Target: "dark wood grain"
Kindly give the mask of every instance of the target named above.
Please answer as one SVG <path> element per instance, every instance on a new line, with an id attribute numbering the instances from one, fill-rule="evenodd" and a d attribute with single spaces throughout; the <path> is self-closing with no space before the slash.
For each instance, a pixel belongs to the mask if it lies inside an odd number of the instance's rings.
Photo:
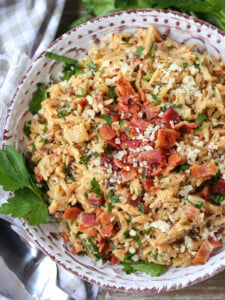
<path id="1" fill-rule="evenodd" d="M 225 300 L 225 270 L 219 274 L 199 284 L 180 290 L 152 295 L 153 294 L 133 294 L 116 292 L 112 290 L 106 289 L 101 289 L 98 296 L 98 300 L 103 300 L 107 299 L 107 295 L 110 295 L 110 300 L 120 299 L 125 300 L 130 299 L 134 299 L 143 300 L 141 299 L 162 300 L 170 299 L 177 300 L 198 300 L 202 299 L 207 300 Z M 81 4 L 79 1 L 67 0 L 64 9 L 63 13 L 59 27 L 58 34 L 59 35 L 67 31 L 69 27 L 72 22 L 85 14 Z"/>

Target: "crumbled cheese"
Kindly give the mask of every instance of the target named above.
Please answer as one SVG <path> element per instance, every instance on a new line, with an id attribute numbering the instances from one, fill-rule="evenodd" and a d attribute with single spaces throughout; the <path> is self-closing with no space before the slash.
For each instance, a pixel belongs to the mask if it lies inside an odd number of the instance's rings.
<path id="1" fill-rule="evenodd" d="M 185 236 L 184 240 L 185 244 L 185 245 L 187 248 L 191 248 L 193 246 L 193 242 L 191 238 L 189 236 Z"/>
<path id="2" fill-rule="evenodd" d="M 90 117 L 93 119 L 95 118 L 95 114 L 94 110 L 85 110 L 82 114 L 83 117 L 87 119 Z"/>
<path id="3" fill-rule="evenodd" d="M 121 142 L 119 138 L 116 138 L 115 140 L 115 144 L 120 144 Z"/>
<path id="4" fill-rule="evenodd" d="M 180 248 L 180 252 L 183 253 L 184 253 L 186 248 L 185 245 L 182 245 Z"/>
<path id="5" fill-rule="evenodd" d="M 88 103 L 91 105 L 93 104 L 93 98 L 89 95 L 87 95 L 86 98 Z"/>
<path id="6" fill-rule="evenodd" d="M 114 78 L 107 78 L 105 79 L 105 83 L 107 86 L 111 86 L 115 84 L 117 82 L 118 78 L 116 77 L 112 77 Z"/>
<path id="7" fill-rule="evenodd" d="M 151 227 L 151 224 L 149 222 L 145 222 L 147 223 L 144 223 L 144 229 L 147 230 Z"/>
<path id="8" fill-rule="evenodd" d="M 129 252 L 132 254 L 136 253 L 136 250 L 133 246 L 129 248 Z"/>
<path id="9" fill-rule="evenodd" d="M 122 74 L 125 74 L 130 71 L 131 68 L 130 67 L 127 63 L 123 63 L 121 66 L 121 70 Z"/>
<path id="10" fill-rule="evenodd" d="M 179 191 L 179 195 L 182 197 L 188 197 L 186 196 L 190 193 L 189 192 L 193 190 L 193 189 L 192 185 L 185 185 L 184 187 L 183 185 Z"/>
<path id="11" fill-rule="evenodd" d="M 104 106 L 101 102 L 99 105 L 98 103 L 98 107 L 101 111 L 104 107 Z"/>
<path id="12" fill-rule="evenodd" d="M 107 67 L 111 64 L 110 63 L 109 61 L 103 61 L 101 65 L 102 68 Z"/>
<path id="13" fill-rule="evenodd" d="M 139 256 L 137 254 L 133 256 L 132 255 L 131 259 L 136 262 L 139 260 Z"/>
<path id="14" fill-rule="evenodd" d="M 175 72 L 178 71 L 176 72 L 181 72 L 182 71 L 182 67 L 181 67 L 174 63 L 172 63 L 169 67 L 169 71 Z"/>
<path id="15" fill-rule="evenodd" d="M 158 220 L 156 221 L 151 223 L 151 227 L 157 228 L 163 232 L 167 232 L 170 228 L 170 225 L 164 221 L 160 220 Z"/>
<path id="16" fill-rule="evenodd" d="M 129 233 L 131 237 L 132 236 L 136 236 L 136 231 L 132 229 L 131 229 Z"/>

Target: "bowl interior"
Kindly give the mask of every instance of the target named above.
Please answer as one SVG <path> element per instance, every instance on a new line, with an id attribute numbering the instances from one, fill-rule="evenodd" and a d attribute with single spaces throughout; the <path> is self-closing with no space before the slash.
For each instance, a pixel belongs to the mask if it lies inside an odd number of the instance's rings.
<path id="1" fill-rule="evenodd" d="M 191 266 L 183 268 L 171 268 L 164 274 L 159 277 L 151 277 L 143 273 L 139 273 L 128 275 L 122 272 L 120 266 L 107 263 L 103 265 L 93 261 L 87 256 L 81 257 L 72 254 L 58 234 L 58 227 L 52 221 L 47 224 L 42 225 L 38 227 L 31 227 L 24 223 L 24 227 L 37 245 L 48 255 L 65 268 L 84 279 L 105 287 L 131 292 L 156 292 L 172 290 L 184 287 L 191 284 L 199 282 L 211 276 L 221 270 L 225 267 L 225 253 L 224 248 L 219 249 L 204 266 Z M 98 44 L 108 37 L 109 33 L 121 31 L 135 32 L 139 27 L 146 28 L 151 24 L 155 26 L 163 36 L 168 36 L 180 43 L 189 44 L 194 43 L 199 45 L 199 51 L 205 50 L 214 56 L 221 55 L 222 59 L 225 60 L 225 39 L 224 34 L 212 26 L 179 13 L 165 11 L 147 10 L 138 10 L 134 11 L 122 12 L 92 20 L 70 31 L 51 44 L 48 50 L 56 53 L 78 59 L 86 55 L 88 50 L 93 43 Z M 41 54 L 33 63 L 22 80 L 17 89 L 8 111 L 6 123 L 4 130 L 3 143 L 12 145 L 21 151 L 25 150 L 26 139 L 23 133 L 23 126 L 24 122 L 33 118 L 28 111 L 28 104 L 37 83 L 42 82 L 48 83 L 51 79 L 57 79 L 57 75 L 62 68 L 62 64 L 48 59 Z"/>

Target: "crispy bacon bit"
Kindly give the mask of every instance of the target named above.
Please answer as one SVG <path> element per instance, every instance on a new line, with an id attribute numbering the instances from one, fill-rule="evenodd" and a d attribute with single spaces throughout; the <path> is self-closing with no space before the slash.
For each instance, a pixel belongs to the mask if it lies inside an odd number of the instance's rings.
<path id="1" fill-rule="evenodd" d="M 181 122 L 181 119 L 178 113 L 171 107 L 170 106 L 164 114 L 163 115 L 163 119 L 169 124 L 167 125 L 171 125 L 172 122 L 174 125 Z"/>
<path id="2" fill-rule="evenodd" d="M 116 107 L 115 109 L 116 111 L 122 113 L 120 112 L 127 114 L 129 113 L 128 106 L 123 104 L 120 102 L 119 102 Z M 123 117 L 123 119 L 126 119 L 126 117 Z"/>
<path id="3" fill-rule="evenodd" d="M 113 224 L 109 224 L 107 225 L 103 225 L 103 226 L 101 230 L 102 234 L 103 234 L 103 236 L 107 237 L 111 237 L 113 228 Z"/>
<path id="4" fill-rule="evenodd" d="M 144 186 L 145 191 L 149 191 L 153 185 L 153 181 L 150 179 L 146 179 L 146 178 L 142 180 L 143 188 Z"/>
<path id="5" fill-rule="evenodd" d="M 130 126 L 136 128 L 137 128 L 141 131 L 139 132 L 143 132 L 149 125 L 149 122 L 143 121 L 145 120 L 137 119 L 133 118 L 129 123 Z"/>
<path id="6" fill-rule="evenodd" d="M 133 113 L 132 114 L 134 118 L 138 118 L 138 113 L 140 110 L 140 106 L 136 104 L 131 104 L 130 106 L 129 104 L 128 110 L 129 108 L 129 113 Z"/>
<path id="7" fill-rule="evenodd" d="M 217 166 L 212 166 L 200 165 L 196 164 L 192 166 L 190 170 L 191 170 L 191 175 L 195 178 L 199 178 L 210 177 L 216 175 L 218 168 Z"/>
<path id="8" fill-rule="evenodd" d="M 171 154 L 168 159 L 168 166 L 174 168 L 180 164 L 184 161 L 183 157 L 179 154 L 181 153 L 176 152 L 172 154 Z"/>
<path id="9" fill-rule="evenodd" d="M 145 160 L 150 160 L 152 164 L 153 163 L 157 163 L 160 164 L 166 160 L 166 154 L 164 150 L 162 149 L 155 149 L 153 150 L 145 151 L 139 154 L 138 156 L 138 160 L 142 161 Z"/>
<path id="10" fill-rule="evenodd" d="M 213 191 L 214 193 L 218 193 L 225 194 L 225 180 L 221 179 L 220 178 L 215 186 L 214 185 Z"/>
<path id="11" fill-rule="evenodd" d="M 147 120 L 149 120 L 149 121 L 157 117 L 160 111 L 160 108 L 159 107 L 154 105 L 152 106 L 148 104 L 149 105 L 144 104 L 145 107 L 143 111 L 146 115 Z"/>
<path id="12" fill-rule="evenodd" d="M 103 202 L 103 198 L 100 196 L 96 196 L 98 195 L 94 192 L 92 192 L 88 194 L 88 199 L 91 205 L 101 205 Z"/>
<path id="13" fill-rule="evenodd" d="M 137 176 L 137 173 L 135 169 L 132 168 L 128 171 L 123 170 L 119 172 L 119 174 L 121 178 L 121 182 L 122 184 L 132 180 L 133 179 Z"/>
<path id="14" fill-rule="evenodd" d="M 206 200 L 209 200 L 210 199 L 212 194 L 211 192 L 211 188 L 209 184 L 205 186 L 204 187 L 201 192 L 201 197 Z"/>
<path id="15" fill-rule="evenodd" d="M 88 234 L 88 237 L 96 236 L 97 234 L 97 233 L 96 229 L 92 228 L 91 227 L 88 231 L 87 236 Z"/>
<path id="16" fill-rule="evenodd" d="M 102 213 L 100 216 L 100 224 L 107 224 L 111 223 L 111 219 L 115 217 L 114 216 L 112 212 L 105 212 L 107 213 Z"/>
<path id="17" fill-rule="evenodd" d="M 62 216 L 63 220 L 64 219 L 74 220 L 81 212 L 81 208 L 80 210 L 79 208 L 68 205 L 65 211 Z"/>
<path id="18" fill-rule="evenodd" d="M 87 102 L 86 96 L 85 98 L 80 99 L 78 102 L 79 105 L 84 106 Z"/>
<path id="19" fill-rule="evenodd" d="M 69 198 L 72 192 L 73 192 L 77 185 L 76 183 L 73 183 L 69 185 L 66 191 L 67 198 L 68 196 Z"/>
<path id="20" fill-rule="evenodd" d="M 214 241 L 204 240 L 195 256 L 192 262 L 194 264 L 205 264 L 214 248 L 220 247 L 222 245 L 221 242 L 217 241 Z"/>
<path id="21" fill-rule="evenodd" d="M 189 122 L 185 121 L 183 121 L 179 123 L 174 126 L 174 129 L 183 133 L 189 133 L 193 131 L 193 129 L 194 129 L 198 126 L 194 123 Z"/>
<path id="22" fill-rule="evenodd" d="M 65 232 L 61 232 L 60 234 L 66 243 L 67 242 L 69 241 L 69 237 L 68 236 Z"/>
<path id="23" fill-rule="evenodd" d="M 120 261 L 113 253 L 112 256 L 111 260 L 110 260 L 112 264 L 120 264 Z"/>
<path id="24" fill-rule="evenodd" d="M 96 224 L 95 223 L 96 215 L 95 214 L 83 213 L 82 216 L 82 221 L 86 227 L 92 226 Z"/>
<path id="25" fill-rule="evenodd" d="M 176 139 L 180 137 L 180 133 L 172 129 L 160 129 L 158 132 L 156 143 L 156 148 L 172 148 L 174 146 Z"/>
<path id="26" fill-rule="evenodd" d="M 105 124 L 100 128 L 99 133 L 102 139 L 108 141 L 113 139 L 116 135 L 115 131 L 107 124 Z"/>
<path id="27" fill-rule="evenodd" d="M 117 83 L 116 90 L 115 88 L 115 93 L 116 93 L 118 97 L 128 95 L 135 95 L 136 93 L 131 84 L 123 78 L 120 78 Z"/>

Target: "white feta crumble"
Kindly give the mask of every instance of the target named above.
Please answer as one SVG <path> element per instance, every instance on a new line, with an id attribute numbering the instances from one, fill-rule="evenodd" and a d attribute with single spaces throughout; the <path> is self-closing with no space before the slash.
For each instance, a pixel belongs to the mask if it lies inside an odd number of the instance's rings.
<path id="1" fill-rule="evenodd" d="M 87 119 L 88 119 L 90 116 L 93 120 L 95 116 L 95 114 L 94 110 L 85 110 L 82 114 L 83 117 Z"/>
<path id="2" fill-rule="evenodd" d="M 182 71 L 182 67 L 181 67 L 174 63 L 172 63 L 169 67 L 169 71 L 175 72 L 178 71 L 176 72 L 181 72 Z"/>
<path id="3" fill-rule="evenodd" d="M 92 105 L 93 103 L 93 98 L 89 95 L 86 96 L 86 97 L 88 104 Z"/>
<path id="4" fill-rule="evenodd" d="M 133 237 L 136 236 L 136 231 L 132 229 L 129 231 L 129 235 Z"/>
<path id="5" fill-rule="evenodd" d="M 139 256 L 137 254 L 133 256 L 132 255 L 131 259 L 136 262 L 139 260 Z"/>
<path id="6" fill-rule="evenodd" d="M 189 236 L 185 236 L 184 240 L 185 244 L 185 245 L 187 248 L 191 248 L 193 246 L 193 242 L 191 238 Z"/>
<path id="7" fill-rule="evenodd" d="M 133 246 L 129 248 L 129 252 L 132 254 L 136 253 L 136 250 Z"/>
<path id="8" fill-rule="evenodd" d="M 101 102 L 99 105 L 98 103 L 98 107 L 101 111 L 104 107 L 104 106 Z"/>
<path id="9" fill-rule="evenodd" d="M 185 185 L 184 187 L 183 185 L 179 191 L 179 195 L 182 197 L 187 197 L 190 191 L 194 190 L 193 189 L 192 185 Z"/>
<path id="10" fill-rule="evenodd" d="M 151 226 L 152 227 L 157 228 L 161 231 L 163 232 L 167 232 L 170 228 L 170 225 L 164 221 L 160 220 L 156 220 L 158 221 L 155 221 L 150 224 Z"/>
<path id="11" fill-rule="evenodd" d="M 116 138 L 115 140 L 115 144 L 120 144 L 121 142 L 119 138 Z"/>

